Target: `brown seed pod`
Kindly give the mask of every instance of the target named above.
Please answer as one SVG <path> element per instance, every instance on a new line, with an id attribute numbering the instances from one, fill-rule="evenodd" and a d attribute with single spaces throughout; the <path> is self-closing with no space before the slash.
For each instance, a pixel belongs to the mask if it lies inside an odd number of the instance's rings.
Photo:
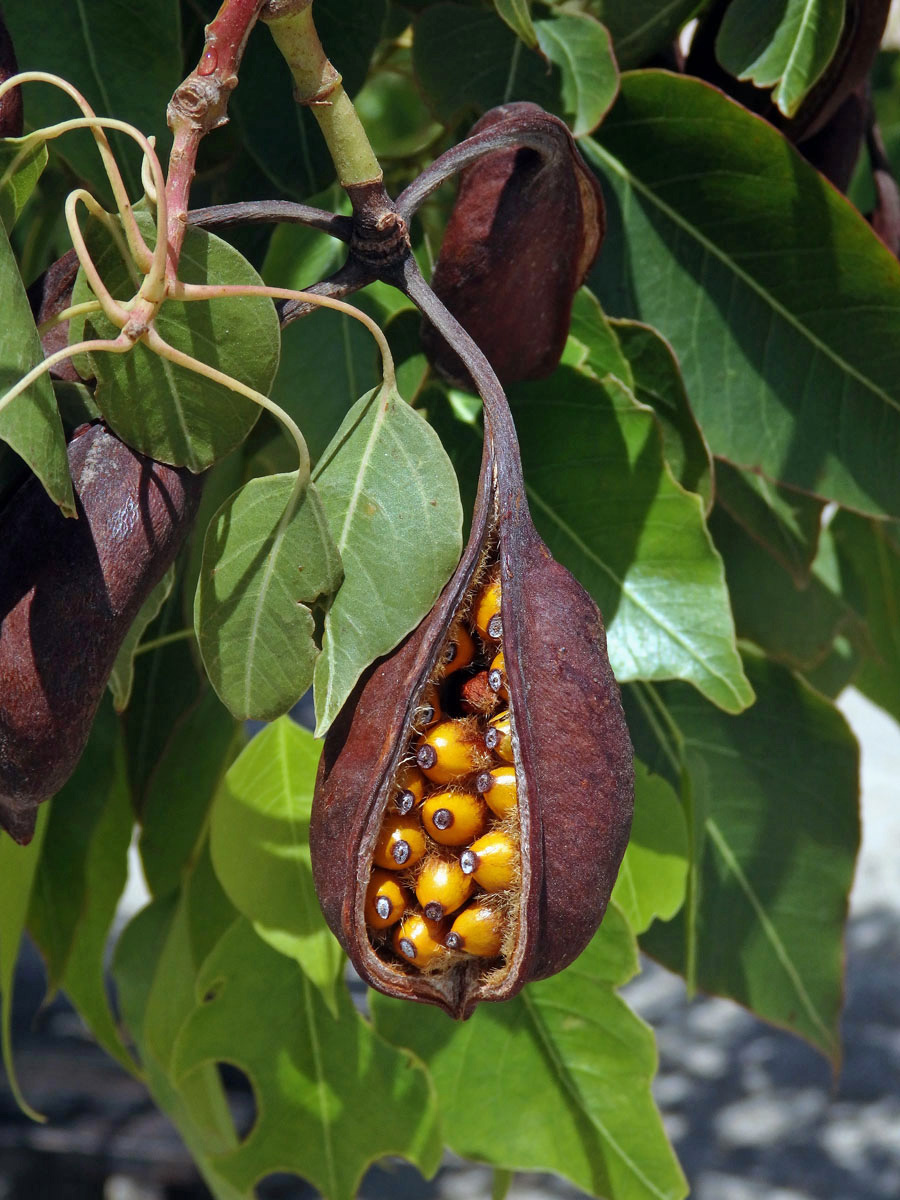
<path id="1" fill-rule="evenodd" d="M 604 207 L 598 181 L 583 161 L 565 124 L 529 103 L 519 101 L 490 110 L 473 127 L 472 136 L 528 125 L 529 119 L 541 122 L 555 140 L 554 153 L 543 153 L 530 145 L 505 147 L 486 155 L 462 171 L 457 199 L 449 221 L 432 278 L 433 290 L 479 345 L 503 384 L 545 377 L 558 365 L 568 333 L 573 299 L 597 256 L 604 232 Z M 470 375 L 461 360 L 436 330 L 429 325 L 422 333 L 426 354 L 439 372 L 453 383 L 471 387 Z"/>
<path id="2" fill-rule="evenodd" d="M 131 450 L 100 423 L 78 430 L 67 448 L 79 519 L 65 519 L 33 476 L 17 489 L 0 514 L 0 826 L 22 845 L 33 835 L 37 805 L 60 789 L 74 769 L 84 747 L 119 647 L 141 605 L 171 564 L 195 516 L 203 478 L 156 462 Z"/>
<path id="3" fill-rule="evenodd" d="M 0 137 L 17 137 L 22 136 L 24 125 L 21 87 L 15 87 L 0 99 Z M 0 83 L 4 82 L 18 71 L 13 43 L 0 10 Z"/>
<path id="4" fill-rule="evenodd" d="M 309 833 L 316 887 L 326 919 L 365 981 L 387 994 L 437 1004 L 456 1017 L 467 1017 L 479 1000 L 506 1000 L 527 982 L 560 971 L 583 950 L 601 921 L 629 835 L 633 802 L 632 752 L 597 606 L 569 572 L 556 562 L 530 522 L 515 435 L 505 398 L 475 349 L 469 357 L 485 397 L 486 435 L 480 482 L 470 538 L 456 571 L 429 614 L 395 652 L 370 667 L 327 735 L 317 781 Z M 367 931 L 363 906 L 373 867 L 373 851 L 402 766 L 426 743 L 415 720 L 421 696 L 440 670 L 448 639 L 461 618 L 473 627 L 475 600 L 492 571 L 500 579 L 502 639 L 517 801 L 499 817 L 487 811 L 488 836 L 511 838 L 519 855 L 507 889 L 496 894 L 504 925 L 500 958 L 436 952 L 431 944 L 419 961 L 392 948 Z M 412 264 L 406 280 L 412 298 L 457 336 Z M 476 792 L 478 778 L 501 761 L 488 751 L 489 762 L 454 780 L 451 788 Z M 445 711 L 443 724 L 485 733 L 488 717 L 458 717 Z M 489 640 L 474 668 L 488 665 L 501 647 Z M 445 785 L 433 779 L 425 799 Z M 427 919 L 421 911 L 415 917 L 416 930 Z M 460 846 L 460 860 L 465 868 L 467 849 Z"/>

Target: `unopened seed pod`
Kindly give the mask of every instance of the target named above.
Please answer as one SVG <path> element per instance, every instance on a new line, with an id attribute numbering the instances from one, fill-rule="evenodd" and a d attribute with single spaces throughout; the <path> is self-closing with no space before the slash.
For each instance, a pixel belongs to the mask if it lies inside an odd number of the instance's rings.
<path id="1" fill-rule="evenodd" d="M 66 448 L 79 517 L 66 519 L 34 477 L 28 478 L 12 495 L 0 513 L 0 824 L 18 843 L 28 843 L 34 831 L 37 805 L 60 789 L 74 769 L 83 750 L 121 643 L 144 601 L 171 564 L 194 519 L 203 484 L 202 477 L 158 463 L 131 450 L 100 423 L 79 429 Z"/>

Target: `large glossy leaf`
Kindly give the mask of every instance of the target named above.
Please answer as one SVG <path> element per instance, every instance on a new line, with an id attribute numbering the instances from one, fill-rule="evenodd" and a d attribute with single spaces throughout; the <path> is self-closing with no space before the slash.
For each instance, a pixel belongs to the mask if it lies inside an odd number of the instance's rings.
<path id="1" fill-rule="evenodd" d="M 716 54 L 721 64 L 739 79 L 752 81 L 759 88 L 774 88 L 772 99 L 786 116 L 794 115 L 805 97 L 822 74 L 836 51 L 844 22 L 846 5 L 840 0 L 733 0 L 726 10 L 716 41 Z"/>
<path id="2" fill-rule="evenodd" d="M 344 580 L 326 616 L 322 652 L 314 668 L 317 734 L 328 728 L 368 663 L 393 648 L 425 615 L 460 558 L 462 513 L 454 470 L 432 427 L 400 397 L 395 388 L 387 384 L 363 397 L 352 408 L 319 463 L 314 478 L 344 565 Z"/>
<path id="3" fill-rule="evenodd" d="M 388 1045 L 356 1013 L 345 990 L 339 994 L 339 1018 L 333 1017 L 298 965 L 263 942 L 245 919 L 237 921 L 207 960 L 198 980 L 198 1004 L 176 1040 L 174 1065 L 177 1077 L 224 1060 L 237 1066 L 252 1082 L 259 1112 L 253 1128 L 238 1147 L 215 1158 L 214 1167 L 244 1195 L 256 1181 L 275 1170 L 295 1172 L 310 1180 L 328 1200 L 351 1200 L 368 1163 L 387 1154 L 400 1154 L 416 1163 L 425 1174 L 434 1173 L 441 1158 L 435 1099 L 426 1072 L 409 1055 Z M 258 1013 L 261 1019 L 247 1021 L 247 1013 Z"/>
<path id="4" fill-rule="evenodd" d="M 678 31 L 699 6 L 698 0 L 583 0 L 583 7 L 604 23 L 612 35 L 616 59 L 623 69 L 640 66 L 659 52 L 671 46 Z"/>
<path id="5" fill-rule="evenodd" d="M 183 75 L 179 7 L 176 0 L 147 0 L 138 7 L 66 3 L 53 6 L 51 21 L 45 8 L 26 0 L 4 0 L 4 18 L 12 36 L 20 70 L 40 70 L 56 73 L 77 86 L 100 116 L 115 116 L 158 138 L 158 150 L 164 152 L 170 140 L 160 97 L 169 98 Z M 26 103 L 27 129 L 37 128 L 80 115 L 72 101 L 60 91 L 45 84 L 29 84 Z M 107 195 L 106 177 L 91 135 L 75 133 L 57 143 L 79 177 L 89 182 L 93 191 Z M 111 135 L 121 157 L 124 174 L 132 197 L 139 192 L 140 153 L 130 140 Z"/>
<path id="6" fill-rule="evenodd" d="M 693 906 L 669 924 L 655 922 L 641 943 L 671 968 L 688 973 L 703 990 L 735 998 L 762 1018 L 800 1033 L 836 1063 L 839 1057 L 838 1025 L 843 993 L 843 934 L 859 836 L 858 791 L 858 747 L 840 712 L 781 666 L 750 658 L 746 669 L 759 698 L 754 706 L 736 718 L 718 711 L 685 686 L 670 685 L 657 689 L 678 739 L 670 751 L 688 772 L 698 884 Z M 630 723 L 639 747 L 647 737 L 638 716 Z"/>
<path id="7" fill-rule="evenodd" d="M 618 73 L 607 30 L 586 13 L 560 13 L 555 19 L 538 21 L 535 26 L 541 52 L 560 69 L 561 108 L 576 137 L 587 134 L 597 126 L 614 100 L 618 84 Z"/>
<path id="8" fill-rule="evenodd" d="M 869 652 L 864 658 L 854 679 L 855 687 L 900 722 L 900 531 L 896 525 L 866 520 L 846 512 L 840 512 L 829 527 L 836 546 L 845 592 L 865 620 L 870 641 Z"/>
<path id="9" fill-rule="evenodd" d="M 684 813 L 678 798 L 670 784 L 662 776 L 651 773 L 640 761 L 635 761 L 635 808 L 630 840 L 615 883 L 611 899 L 621 910 L 635 933 L 644 932 L 655 918 L 670 919 L 679 911 L 685 897 L 689 847 Z"/>
<path id="10" fill-rule="evenodd" d="M 68 465 L 64 435 L 49 376 L 40 377 L 22 394 L 0 410 L 0 439 L 8 444 L 34 471 L 51 497 L 67 516 L 74 516 L 75 505 Z M 3 305 L 3 318 L 0 322 L 0 396 L 43 358 L 38 336 L 25 292 L 5 229 L 0 226 L 0 295 Z"/>
<path id="11" fill-rule="evenodd" d="M 111 428 L 132 447 L 166 462 L 202 471 L 239 444 L 255 423 L 261 410 L 253 401 L 186 368 L 167 362 L 139 342 L 126 354 L 93 353 L 88 356 L 91 370 L 97 379 L 96 400 Z M 277 368 L 280 343 L 279 322 L 271 300 L 257 296 L 188 302 L 166 301 L 155 320 L 156 331 L 173 347 L 267 395 Z M 179 265 L 179 277 L 185 283 L 259 286 L 263 281 L 246 260 L 226 242 L 197 228 L 188 228 Z M 93 220 L 84 227 L 89 248 L 103 281 L 116 299 L 126 301 L 138 290 L 132 273 L 106 229 Z M 116 336 L 117 330 L 105 317 L 98 315 L 71 321 L 70 342 L 87 338 Z M 148 214 L 137 213 L 140 230 L 150 246 L 155 243 L 154 225 Z M 92 297 L 81 271 L 72 296 L 75 304 Z"/>
<path id="12" fill-rule="evenodd" d="M 122 1040 L 110 1007 L 105 978 L 106 950 L 111 928 L 127 876 L 127 856 L 133 828 L 133 817 L 125 770 L 122 739 L 111 701 L 107 698 L 99 710 L 88 744 L 73 776 L 52 801 L 28 916 L 28 929 L 45 958 L 50 994 L 61 986 L 98 1042 L 130 1072 L 138 1071 Z"/>
<path id="13" fill-rule="evenodd" d="M 377 1028 L 396 1044 L 412 1048 L 428 1063 L 440 1096 L 446 1141 L 456 1153 L 502 1167 L 556 1171 L 592 1194 L 615 1200 L 676 1200 L 688 1192 L 649 1092 L 657 1061 L 652 1034 L 613 990 L 635 974 L 638 968 L 633 937 L 619 911 L 611 905 L 597 936 L 578 960 L 563 973 L 529 987 L 505 1005 L 482 1005 L 464 1025 L 453 1025 L 436 1009 L 421 1010 L 412 1017 L 406 1003 L 373 997 Z"/>
<path id="14" fill-rule="evenodd" d="M 817 552 L 822 514 L 824 506 L 822 501 L 801 492 L 778 485 L 758 474 L 740 470 L 721 458 L 716 464 L 716 503 L 791 574 L 799 587 L 809 579 L 811 566 Z"/>
<path id="15" fill-rule="evenodd" d="M 600 130 L 601 145 L 582 144 L 601 171 L 610 208 L 609 234 L 593 278 L 607 313 L 647 320 L 671 342 L 682 366 L 691 403 L 714 453 L 801 488 L 869 512 L 900 513 L 900 482 L 896 469 L 900 447 L 900 266 L 855 210 L 814 171 L 773 128 L 700 81 L 653 71 L 624 76 L 619 98 Z"/>
<path id="16" fill-rule="evenodd" d="M 309 854 L 309 820 L 320 747 L 307 732 L 285 716 L 255 737 L 228 771 L 219 790 L 211 813 L 210 838 L 212 858 L 219 880 L 235 907 L 251 921 L 257 934 L 278 951 L 296 960 L 336 1014 L 335 984 L 344 958 L 339 946 L 325 924 L 314 887 Z"/>
<path id="17" fill-rule="evenodd" d="M 180 716 L 150 777 L 141 810 L 140 856 L 145 878 L 152 894 L 158 897 L 177 890 L 201 846 L 211 804 L 224 774 L 242 748 L 246 736 L 242 725 L 229 714 L 211 688 L 207 687 L 193 706 Z"/>
<path id="18" fill-rule="evenodd" d="M 744 676 L 737 652 L 723 569 L 704 524 L 700 497 L 683 491 L 666 469 L 662 454 L 662 439 L 652 410 L 638 404 L 624 385 L 610 376 L 603 382 L 570 367 L 562 367 L 547 381 L 513 387 L 511 397 L 522 450 L 527 492 L 534 520 L 555 556 L 565 563 L 596 598 L 606 622 L 610 659 L 618 680 L 678 678 L 689 680 L 715 703 L 734 713 L 752 702 L 752 691 Z"/>
<path id="19" fill-rule="evenodd" d="M 312 483 L 298 503 L 292 498 L 296 472 L 251 480 L 220 508 L 207 529 L 201 573 L 196 594 L 194 620 L 204 665 L 219 696 L 235 717 L 271 720 L 287 711 L 311 684 L 318 650 L 313 638 L 314 620 L 310 606 L 333 593 L 341 581 L 341 562 L 328 526 L 326 507 Z"/>
<path id="20" fill-rule="evenodd" d="M 0 1054 L 10 1088 L 20 1108 L 35 1120 L 44 1119 L 28 1105 L 20 1089 L 15 1069 L 11 1034 L 12 994 L 16 961 L 28 911 L 32 888 L 39 861 L 48 812 L 45 805 L 39 808 L 34 837 L 30 844 L 24 847 L 17 844 L 4 832 L 0 832 Z"/>

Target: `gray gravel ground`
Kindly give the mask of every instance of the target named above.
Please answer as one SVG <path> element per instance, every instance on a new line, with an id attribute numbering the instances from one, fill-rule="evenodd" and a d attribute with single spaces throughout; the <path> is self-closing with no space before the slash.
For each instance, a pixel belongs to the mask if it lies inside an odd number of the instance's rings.
<path id="1" fill-rule="evenodd" d="M 863 846 L 852 897 L 847 952 L 847 1003 L 843 1025 L 845 1060 L 836 1083 L 823 1059 L 801 1040 L 768 1027 L 728 1001 L 703 997 L 687 1003 L 681 982 L 650 961 L 625 991 L 629 1002 L 656 1030 L 661 1058 L 655 1093 L 697 1200 L 897 1200 L 900 1196 L 900 870 L 900 805 L 896 804 L 900 774 L 900 733 L 891 721 L 853 692 L 841 704 L 863 745 Z M 18 1066 L 29 1097 L 52 1118 L 48 1126 L 35 1126 L 18 1119 L 0 1083 L 0 1200 L 198 1200 L 191 1162 L 167 1122 L 150 1106 L 142 1090 L 89 1043 L 71 1012 L 57 1005 L 19 1039 Z M 450 1158 L 430 1184 L 404 1165 L 369 1172 L 361 1194 L 367 1200 L 487 1200 L 491 1193 L 491 1172 Z M 553 1176 L 518 1175 L 510 1191 L 511 1200 L 575 1200 L 583 1194 Z M 316 1193 L 295 1179 L 271 1182 L 270 1200 L 305 1200 Z M 19 995 L 21 1019 L 32 1022 L 35 968 L 31 963 L 32 997 Z"/>

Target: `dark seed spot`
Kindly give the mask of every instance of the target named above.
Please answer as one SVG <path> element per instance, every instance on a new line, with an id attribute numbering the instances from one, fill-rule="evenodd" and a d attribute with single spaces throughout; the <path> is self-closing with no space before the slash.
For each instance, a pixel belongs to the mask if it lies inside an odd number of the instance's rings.
<path id="1" fill-rule="evenodd" d="M 490 637 L 494 639 L 499 639 L 502 634 L 502 623 L 500 614 L 498 613 L 491 617 L 487 625 L 487 630 Z"/>
<path id="2" fill-rule="evenodd" d="M 396 809 L 402 814 L 406 814 L 410 812 L 415 804 L 415 797 L 412 792 L 407 790 L 402 792 L 396 797 L 395 804 Z"/>
<path id="3" fill-rule="evenodd" d="M 433 705 L 427 704 L 420 708 L 420 719 L 423 724 L 427 725 L 433 723 L 435 716 L 435 710 Z"/>
<path id="4" fill-rule="evenodd" d="M 435 764 L 437 760 L 437 754 L 433 746 L 427 745 L 422 745 L 417 752 L 417 762 L 419 766 L 426 770 L 432 768 Z"/>
<path id="5" fill-rule="evenodd" d="M 410 848 L 409 843 L 404 840 L 399 840 L 391 847 L 391 856 L 398 865 L 403 865 L 409 857 L 410 853 Z"/>
<path id="6" fill-rule="evenodd" d="M 475 785 L 478 792 L 482 794 L 492 789 L 494 781 L 493 777 L 490 772 L 486 771 L 477 776 Z"/>
<path id="7" fill-rule="evenodd" d="M 490 727 L 486 732 L 484 738 L 485 746 L 490 750 L 495 749 L 501 740 L 501 733 L 494 727 Z"/>
<path id="8" fill-rule="evenodd" d="M 375 909 L 378 915 L 382 920 L 386 920 L 390 916 L 391 910 L 391 904 L 388 898 L 384 896 L 379 896 L 375 902 Z"/>
<path id="9" fill-rule="evenodd" d="M 469 875 L 473 873 L 477 866 L 477 855 L 471 850 L 465 850 L 460 857 L 460 865 L 464 874 Z"/>
<path id="10" fill-rule="evenodd" d="M 502 674 L 499 669 L 492 669 L 488 675 L 488 682 L 490 687 L 494 692 L 498 692 L 502 686 L 503 682 Z"/>
<path id="11" fill-rule="evenodd" d="M 428 919 L 436 921 L 441 920 L 444 914 L 443 904 L 434 901 L 427 904 L 424 909 L 424 914 Z"/>
<path id="12" fill-rule="evenodd" d="M 434 813 L 432 820 L 435 827 L 440 830 L 446 830 L 450 828 L 454 821 L 453 813 L 449 809 L 441 808 Z"/>
<path id="13" fill-rule="evenodd" d="M 401 938 L 399 941 L 399 947 L 403 955 L 410 959 L 414 959 L 416 956 L 416 950 L 415 946 L 411 940 L 407 938 Z"/>
<path id="14" fill-rule="evenodd" d="M 446 647 L 443 653 L 443 662 L 448 665 L 452 663 L 456 657 L 458 652 L 458 645 L 454 642 L 450 642 Z"/>
<path id="15" fill-rule="evenodd" d="M 462 939 L 459 933 L 452 932 L 447 935 L 445 944 L 449 950 L 456 950 L 461 949 Z"/>

